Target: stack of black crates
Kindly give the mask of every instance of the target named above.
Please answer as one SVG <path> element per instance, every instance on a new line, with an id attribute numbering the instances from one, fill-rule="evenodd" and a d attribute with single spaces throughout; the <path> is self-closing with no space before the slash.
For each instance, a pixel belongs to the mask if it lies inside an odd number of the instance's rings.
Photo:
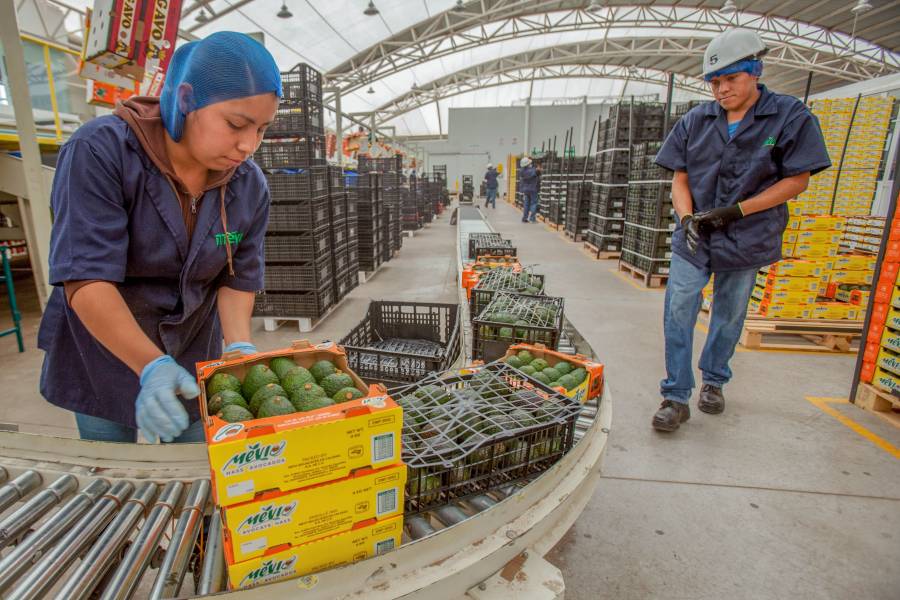
<path id="1" fill-rule="evenodd" d="M 594 164 L 594 179 L 592 188 L 587 230 L 584 239 L 594 246 L 598 252 L 615 254 L 621 252 L 625 230 L 626 202 L 628 198 L 630 170 L 630 145 L 662 140 L 665 112 L 665 105 L 660 103 L 624 101 L 611 107 L 609 116 L 599 124 L 597 152 Z"/>
<path id="2" fill-rule="evenodd" d="M 580 156 L 566 158 L 564 170 L 565 176 L 563 190 L 560 199 L 560 219 L 559 224 L 563 226 L 566 234 L 575 240 L 579 239 L 588 228 L 589 224 L 591 181 L 593 177 L 593 157 Z"/>
<path id="3" fill-rule="evenodd" d="M 407 193 L 407 180 L 402 171 L 402 160 L 401 156 L 396 156 L 383 165 L 382 178 L 384 205 L 386 218 L 383 224 L 384 235 L 383 240 L 383 251 L 385 255 L 385 260 L 389 260 L 402 247 L 402 205 Z"/>
<path id="4" fill-rule="evenodd" d="M 349 196 L 354 203 L 357 215 L 358 258 L 359 270 L 363 272 L 374 272 L 386 259 L 383 248 L 382 237 L 384 233 L 383 222 L 387 219 L 384 210 L 383 191 L 380 173 L 374 172 L 362 172 L 347 178 Z"/>
<path id="5" fill-rule="evenodd" d="M 348 192 L 343 171 L 340 166 L 328 165 L 328 194 L 331 218 L 330 232 L 331 236 L 334 279 L 335 301 L 339 302 L 353 289 L 358 285 L 359 279 L 358 244 L 356 199 L 351 197 Z"/>
<path id="6" fill-rule="evenodd" d="M 370 194 L 371 218 L 358 208 L 358 224 L 360 235 L 360 271 L 374 271 L 383 263 L 389 260 L 402 246 L 402 228 L 401 205 L 405 193 L 406 181 L 402 171 L 402 156 L 396 155 L 384 158 L 359 157 L 359 177 Z M 365 246 L 366 257 L 363 257 L 363 237 L 364 229 L 371 244 Z"/>
<path id="7" fill-rule="evenodd" d="M 336 303 L 338 290 L 335 284 L 335 241 L 332 236 L 332 225 L 346 224 L 347 203 L 344 195 L 333 215 L 329 190 L 328 169 L 325 164 L 321 74 L 307 65 L 301 64 L 282 75 L 283 98 L 279 106 L 276 117 L 254 157 L 255 162 L 262 168 L 267 179 L 271 200 L 269 219 L 265 242 L 265 293 L 256 297 L 254 314 L 260 316 L 296 318 L 319 318 Z M 344 228 L 341 242 L 346 250 L 350 235 Z"/>
<path id="8" fill-rule="evenodd" d="M 645 275 L 668 275 L 671 256 L 671 237 L 675 227 L 675 221 L 671 195 L 671 173 L 655 164 L 656 155 L 662 143 L 658 141 L 640 143 L 632 146 L 631 165 L 621 258 L 620 262 Z"/>
<path id="9" fill-rule="evenodd" d="M 462 192 L 460 198 L 460 203 L 472 204 L 474 199 L 473 175 L 462 175 Z"/>

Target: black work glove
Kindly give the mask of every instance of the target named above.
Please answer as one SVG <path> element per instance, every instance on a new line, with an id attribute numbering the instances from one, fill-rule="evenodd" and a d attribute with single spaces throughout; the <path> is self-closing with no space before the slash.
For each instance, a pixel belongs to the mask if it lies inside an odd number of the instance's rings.
<path id="1" fill-rule="evenodd" d="M 685 238 L 687 246 L 692 255 L 696 254 L 696 252 L 700 239 L 700 233 L 696 217 L 692 214 L 687 214 L 682 218 L 681 223 L 685 233 Z"/>
<path id="2" fill-rule="evenodd" d="M 694 220 L 697 224 L 701 233 L 707 234 L 713 231 L 722 229 L 732 222 L 741 219 L 744 215 L 739 203 L 728 207 L 722 207 L 699 213 L 694 216 Z"/>

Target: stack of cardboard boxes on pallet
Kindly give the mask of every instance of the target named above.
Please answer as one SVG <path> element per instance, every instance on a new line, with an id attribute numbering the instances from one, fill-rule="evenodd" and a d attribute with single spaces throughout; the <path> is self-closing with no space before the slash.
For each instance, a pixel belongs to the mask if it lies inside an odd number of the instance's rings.
<path id="1" fill-rule="evenodd" d="M 860 320 L 864 317 L 876 259 L 874 254 L 856 253 L 839 253 L 848 221 L 845 217 L 823 215 L 792 215 L 783 237 L 782 252 L 786 259 L 760 269 L 750 301 L 749 313 L 753 316 L 776 318 L 808 319 Z M 707 305 L 712 295 L 712 282 L 703 291 Z"/>
<path id="2" fill-rule="evenodd" d="M 233 423 L 222 420 L 218 415 L 205 417 L 205 428 L 215 501 L 223 522 L 226 565 L 230 587 L 236 589 L 317 572 L 387 552 L 400 545 L 403 526 L 404 492 L 408 472 L 400 459 L 402 411 L 379 386 L 369 386 L 368 397 L 310 411 Z M 367 389 L 361 379 L 348 368 L 346 355 L 333 344 L 312 345 L 302 342 L 289 349 L 230 360 L 198 364 L 199 381 L 204 382 L 221 371 L 243 378 L 251 367 L 284 355 L 305 368 L 325 359 L 352 377 L 358 390 Z M 201 385 L 201 414 L 207 414 L 206 392 Z"/>
<path id="3" fill-rule="evenodd" d="M 824 99 L 812 102 L 812 111 L 818 118 L 833 167 L 813 176 L 806 191 L 798 197 L 797 204 L 803 206 L 805 214 L 868 215 L 875 191 L 878 172 L 890 123 L 894 99 L 886 96 L 871 96 L 862 98 Z"/>
<path id="4" fill-rule="evenodd" d="M 873 292 L 875 297 L 873 302 L 869 328 L 867 333 L 860 379 L 885 391 L 900 390 L 900 286 L 898 280 L 900 269 L 900 213 L 897 213 L 890 225 L 889 237 L 881 266 Z"/>

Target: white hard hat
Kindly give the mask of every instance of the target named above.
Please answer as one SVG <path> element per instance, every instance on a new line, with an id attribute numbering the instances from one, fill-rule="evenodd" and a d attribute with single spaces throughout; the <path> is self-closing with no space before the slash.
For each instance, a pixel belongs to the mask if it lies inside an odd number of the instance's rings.
<path id="1" fill-rule="evenodd" d="M 520 163 L 520 167 L 525 167 L 529 166 L 532 162 L 530 158 L 526 156 L 521 159 Z"/>
<path id="2" fill-rule="evenodd" d="M 494 165 L 492 163 L 488 163 L 487 166 L 488 169 L 493 168 Z"/>
<path id="3" fill-rule="evenodd" d="M 732 28 L 722 33 L 709 42 L 704 54 L 703 67 L 703 75 L 708 81 L 714 73 L 743 60 L 750 59 L 757 59 L 765 55 L 768 50 L 760 36 L 752 30 L 740 28 Z"/>

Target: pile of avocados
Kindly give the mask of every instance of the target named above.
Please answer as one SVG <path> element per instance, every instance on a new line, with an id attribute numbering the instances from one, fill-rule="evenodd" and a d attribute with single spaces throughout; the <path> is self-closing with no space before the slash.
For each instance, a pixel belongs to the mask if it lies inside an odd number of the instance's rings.
<path id="1" fill-rule="evenodd" d="M 537 299 L 499 293 L 484 310 L 477 320 L 481 325 L 480 333 L 484 339 L 515 340 L 553 344 L 555 332 L 535 330 L 529 335 L 528 327 L 556 328 L 560 306 L 551 302 L 542 302 Z"/>
<path id="2" fill-rule="evenodd" d="M 553 388 L 561 387 L 568 391 L 572 390 L 584 382 L 588 375 L 586 370 L 580 367 L 576 368 L 571 364 L 565 361 L 559 361 L 551 367 L 545 359 L 535 359 L 528 350 L 522 350 L 516 354 L 508 356 L 504 361 L 510 366 L 538 381 Z"/>
<path id="3" fill-rule="evenodd" d="M 233 375 L 225 372 L 216 373 L 206 383 L 208 415 L 214 415 L 228 422 L 238 422 L 313 410 L 361 398 L 365 395 L 355 385 L 351 376 L 341 371 L 329 360 L 319 360 L 308 369 L 285 357 L 278 357 L 270 361 L 269 365 L 260 363 L 250 367 L 242 381 Z"/>
<path id="4" fill-rule="evenodd" d="M 515 273 L 512 269 L 504 268 L 496 268 L 480 278 L 478 283 L 475 289 L 482 290 L 501 290 L 530 295 L 537 295 L 541 293 L 543 286 L 543 282 L 541 278 L 526 272 Z"/>

